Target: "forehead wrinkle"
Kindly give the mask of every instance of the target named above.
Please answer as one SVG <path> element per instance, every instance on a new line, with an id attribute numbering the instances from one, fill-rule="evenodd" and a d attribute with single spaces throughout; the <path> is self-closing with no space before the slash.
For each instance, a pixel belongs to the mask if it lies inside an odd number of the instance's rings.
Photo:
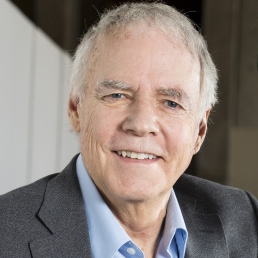
<path id="1" fill-rule="evenodd" d="M 106 89 L 110 89 L 127 90 L 132 91 L 132 86 L 128 84 L 121 81 L 114 80 L 110 79 L 105 79 L 97 84 L 97 92 L 100 92 L 105 90 Z"/>
<path id="2" fill-rule="evenodd" d="M 158 93 L 172 97 L 173 97 L 180 100 L 185 102 L 189 102 L 189 97 L 183 90 L 174 88 L 164 88 L 162 87 L 158 89 Z"/>

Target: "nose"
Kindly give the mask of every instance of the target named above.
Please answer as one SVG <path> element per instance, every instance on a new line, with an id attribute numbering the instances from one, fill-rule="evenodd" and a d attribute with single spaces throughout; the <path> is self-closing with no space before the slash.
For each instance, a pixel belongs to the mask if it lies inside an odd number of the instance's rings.
<path id="1" fill-rule="evenodd" d="M 122 127 L 122 129 L 126 132 L 133 134 L 133 135 L 142 137 L 148 135 L 148 134 L 157 135 L 159 131 L 159 124 L 158 124 L 155 104 L 146 103 L 146 101 L 138 101 L 138 102 L 131 104 L 131 106 L 129 110 L 129 114 L 123 122 Z"/>

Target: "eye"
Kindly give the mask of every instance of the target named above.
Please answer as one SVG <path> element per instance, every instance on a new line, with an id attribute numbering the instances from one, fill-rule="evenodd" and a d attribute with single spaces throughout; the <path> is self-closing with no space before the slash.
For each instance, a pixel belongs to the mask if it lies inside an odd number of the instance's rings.
<path id="1" fill-rule="evenodd" d="M 115 99 L 119 99 L 123 97 L 124 95 L 120 93 L 113 93 L 115 94 L 111 94 L 110 96 Z"/>
<path id="2" fill-rule="evenodd" d="M 102 101 L 103 100 L 107 102 L 114 103 L 112 102 L 117 102 L 126 101 L 128 98 L 128 96 L 122 93 L 113 93 L 102 97 Z"/>
<path id="3" fill-rule="evenodd" d="M 167 104 L 170 108 L 174 108 L 178 107 L 178 104 L 176 102 L 172 101 L 169 101 L 168 99 Z"/>

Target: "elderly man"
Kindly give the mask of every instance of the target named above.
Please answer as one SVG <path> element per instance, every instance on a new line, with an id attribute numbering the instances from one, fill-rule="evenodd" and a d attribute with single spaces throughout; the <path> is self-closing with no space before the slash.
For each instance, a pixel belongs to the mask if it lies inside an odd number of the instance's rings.
<path id="1" fill-rule="evenodd" d="M 201 257 L 249 257 L 257 258 L 258 251 L 257 222 L 258 204 L 254 197 L 243 191 L 223 186 L 183 174 L 190 162 L 193 155 L 198 152 L 207 132 L 207 122 L 210 110 L 216 102 L 216 91 L 217 73 L 202 36 L 196 31 L 187 18 L 172 8 L 160 3 L 126 4 L 104 14 L 98 24 L 91 28 L 84 37 L 76 52 L 71 77 L 72 90 L 70 96 L 68 110 L 71 126 L 80 136 L 81 154 L 73 159 L 62 173 L 49 176 L 32 184 L 2 196 L 0 200 L 1 210 L 1 218 L 0 257 L 92 257 L 97 258 L 144 257 L 148 258 Z"/>

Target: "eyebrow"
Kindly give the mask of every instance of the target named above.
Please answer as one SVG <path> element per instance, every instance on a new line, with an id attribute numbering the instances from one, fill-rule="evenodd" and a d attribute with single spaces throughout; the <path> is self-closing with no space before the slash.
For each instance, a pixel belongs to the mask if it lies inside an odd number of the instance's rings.
<path id="1" fill-rule="evenodd" d="M 123 82 L 110 79 L 106 79 L 97 84 L 97 92 L 101 92 L 105 90 L 106 89 L 110 89 L 127 90 L 132 91 L 132 86 Z"/>
<path id="2" fill-rule="evenodd" d="M 162 87 L 158 89 L 158 93 L 172 97 L 184 102 L 189 102 L 189 98 L 187 94 L 182 90 L 175 88 L 164 88 Z"/>
<path id="3" fill-rule="evenodd" d="M 129 84 L 123 82 L 110 79 L 105 79 L 97 84 L 97 90 L 95 91 L 100 92 L 105 91 L 105 89 L 113 89 L 124 90 L 133 91 L 133 87 Z M 159 87 L 157 91 L 159 94 L 166 95 L 170 97 L 172 97 L 184 102 L 189 102 L 189 98 L 187 94 L 182 90 L 176 88 L 166 87 Z"/>

